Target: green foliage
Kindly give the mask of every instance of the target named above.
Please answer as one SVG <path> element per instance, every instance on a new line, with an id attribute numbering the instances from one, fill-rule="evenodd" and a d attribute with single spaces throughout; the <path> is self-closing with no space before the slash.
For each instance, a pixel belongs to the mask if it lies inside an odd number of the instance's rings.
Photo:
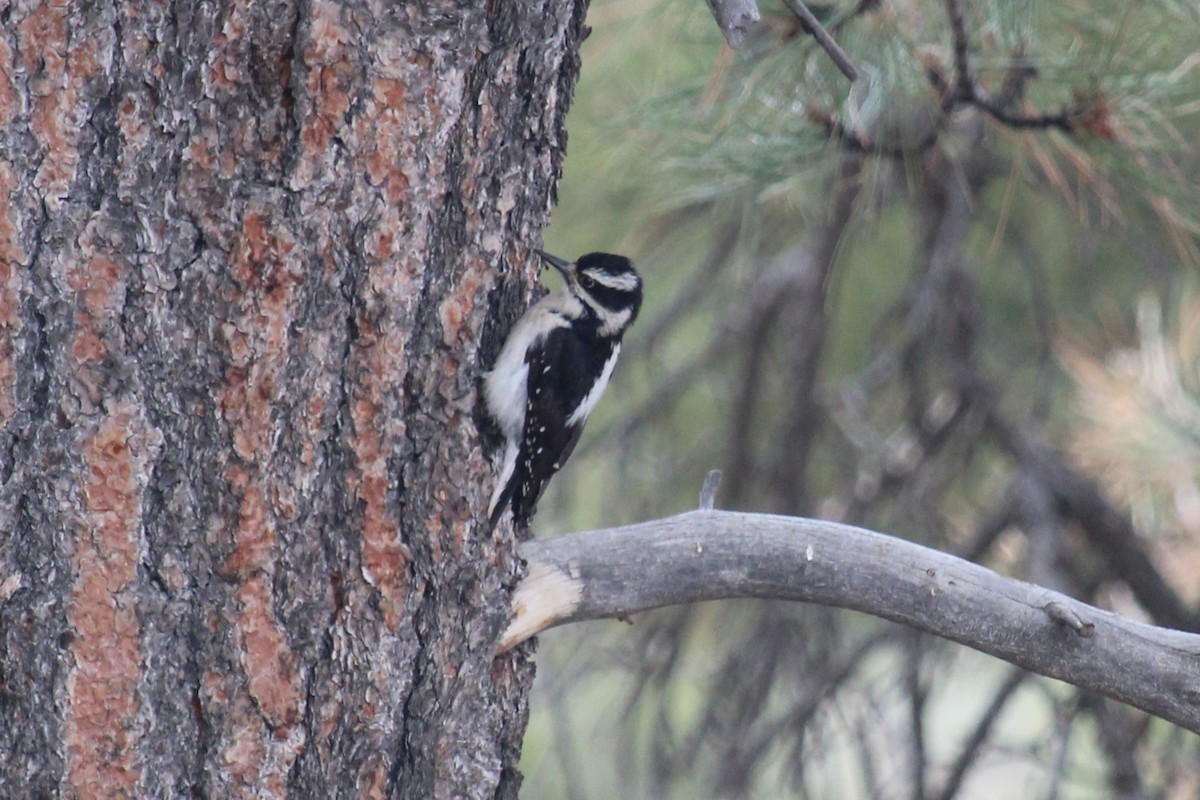
<path id="1" fill-rule="evenodd" d="M 825 23 L 863 75 L 852 87 L 782 6 L 763 3 L 764 20 L 738 52 L 728 51 L 704 4 L 689 0 L 594 2 L 560 199 L 545 247 L 567 255 L 606 249 L 634 256 L 646 278 L 647 302 L 614 381 L 569 465 L 553 484 L 535 526 L 542 535 L 664 515 L 691 508 L 707 469 L 730 466 L 731 451 L 748 441 L 752 474 L 740 502 L 756 509 L 778 500 L 776 490 L 756 481 L 791 443 L 778 434 L 796 400 L 787 312 L 760 342 L 761 380 L 744 427 L 734 417 L 751 371 L 744 309 L 780 256 L 828 223 L 847 156 L 865 151 L 858 192 L 827 283 L 814 444 L 805 466 L 806 514 L 858 513 L 855 521 L 952 550 L 963 547 L 1013 479 L 1012 457 L 983 436 L 975 409 L 909 473 L 886 472 L 933 409 L 959 402 L 952 356 L 937 348 L 946 337 L 914 329 L 916 298 L 935 269 L 926 238 L 937 203 L 930 188 L 949 168 L 977 181 L 962 251 L 970 286 L 958 299 L 976 327 L 972 364 L 997 386 L 1000 410 L 1062 444 L 1148 532 L 1168 531 L 1167 546 L 1194 548 L 1197 468 L 1200 312 L 1185 291 L 1200 261 L 1200 5 L 1188 0 L 989 0 L 963 4 L 971 74 L 980 92 L 994 100 L 1018 82 L 1023 90 L 1007 111 L 1018 117 L 1059 116 L 1066 124 L 1017 127 L 951 95 L 959 77 L 946 2 L 887 0 L 863 14 L 856 0 L 831 4 Z M 754 773 L 762 796 L 859 797 L 906 768 L 900 753 L 871 777 L 853 759 L 862 719 L 878 713 L 881 736 L 903 731 L 904 688 L 895 676 L 910 652 L 871 621 L 842 617 L 815 636 L 817 611 L 741 605 L 655 617 L 599 646 L 601 625 L 547 635 L 541 655 L 545 672 L 527 746 L 527 797 L 713 796 L 723 765 L 715 745 L 697 746 L 695 766 L 682 778 L 646 753 L 702 722 L 737 654 L 761 646 L 762 626 L 794 626 L 810 644 L 773 672 L 762 717 L 778 722 L 809 689 L 802 672 L 880 635 L 886 637 L 810 724 L 778 735 Z M 1039 685 L 1018 690 L 966 797 L 1036 796 L 1057 778 L 1060 797 L 1097 797 L 1107 785 L 1104 736 L 1085 723 L 1057 749 L 1046 741 L 1085 717 L 1072 693 Z M 929 748 L 942 776 L 983 704 L 966 700 L 995 690 L 1000 670 L 976 683 L 935 650 L 921 673 L 938 690 L 928 713 Z M 1154 787 L 1170 784 L 1167 766 L 1197 755 L 1153 725 L 1133 757 Z M 990 550 L 989 565 L 1021 575 L 1035 571 L 1024 534 L 1009 531 Z M 574 786 L 544 749 L 573 737 L 582 777 Z M 756 718 L 725 736 L 763 735 L 765 720 Z M 1193 579 L 1166 569 L 1178 592 L 1200 592 Z M 620 674 L 587 668 L 612 661 L 643 670 Z M 1184 563 L 1184 549 L 1166 550 L 1154 557 Z M 572 690 L 552 678 L 569 671 Z M 1081 571 L 1103 560 L 1080 556 Z M 586 767 L 593 752 L 605 766 Z"/>

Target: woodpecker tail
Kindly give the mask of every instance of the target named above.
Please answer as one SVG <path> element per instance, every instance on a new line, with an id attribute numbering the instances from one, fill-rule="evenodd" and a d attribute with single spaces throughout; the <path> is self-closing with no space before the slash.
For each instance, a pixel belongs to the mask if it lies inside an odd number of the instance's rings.
<path id="1" fill-rule="evenodd" d="M 506 509 L 510 506 L 518 481 L 515 469 L 519 451 L 519 446 L 511 441 L 506 448 L 502 470 L 490 501 L 488 510 L 490 527 L 494 528 Z"/>
<path id="2" fill-rule="evenodd" d="M 510 478 L 498 495 L 494 496 L 492 505 L 489 512 L 489 527 L 494 529 L 505 512 L 509 507 L 516 487 L 516 482 L 515 478 Z"/>

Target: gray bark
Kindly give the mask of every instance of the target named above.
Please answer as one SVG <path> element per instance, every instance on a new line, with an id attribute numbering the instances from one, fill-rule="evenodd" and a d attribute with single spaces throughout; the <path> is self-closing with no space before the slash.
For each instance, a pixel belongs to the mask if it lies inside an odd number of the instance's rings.
<path id="1" fill-rule="evenodd" d="M 757 0 L 707 0 L 708 5 L 717 23 L 730 47 L 735 48 L 739 47 L 747 34 L 760 19 L 760 14 L 757 4 Z"/>
<path id="2" fill-rule="evenodd" d="M 582 620 L 616 617 L 667 605 L 728 598 L 749 597 L 804 601 L 865 612 L 958 642 L 1035 672 L 1103 693 L 1200 734 L 1200 635 L 1145 625 L 1093 607 L 1053 591 L 997 574 L 984 567 L 908 541 L 857 528 L 818 520 L 706 510 L 620 528 L 567 535 L 524 543 L 520 550 L 530 569 L 514 597 L 515 617 L 500 646 L 509 647 L 551 626 Z"/>
<path id="3" fill-rule="evenodd" d="M 2 797 L 514 797 L 532 667 L 522 652 L 494 660 L 493 648 L 518 571 L 511 531 L 481 528 L 491 476 L 474 399 L 479 370 L 526 299 L 535 267 L 526 257 L 547 219 L 565 143 L 562 120 L 574 86 L 586 3 L 201 2 L 189 3 L 22 3 L 4 7 L 0 39 L 0 766 Z"/>

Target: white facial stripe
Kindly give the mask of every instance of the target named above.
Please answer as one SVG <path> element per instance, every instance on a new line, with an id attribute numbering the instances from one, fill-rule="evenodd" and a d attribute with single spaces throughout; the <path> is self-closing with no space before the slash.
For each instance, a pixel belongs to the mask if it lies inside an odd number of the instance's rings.
<path id="1" fill-rule="evenodd" d="M 640 283 L 639 279 L 635 274 L 629 273 L 614 275 L 602 272 L 596 272 L 594 273 L 587 273 L 599 283 L 609 288 L 627 291 L 631 291 L 637 288 Z"/>

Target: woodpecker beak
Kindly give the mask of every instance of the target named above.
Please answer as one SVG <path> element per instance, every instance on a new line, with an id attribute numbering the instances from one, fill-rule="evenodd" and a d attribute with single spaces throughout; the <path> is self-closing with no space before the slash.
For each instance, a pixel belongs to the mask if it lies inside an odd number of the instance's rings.
<path id="1" fill-rule="evenodd" d="M 547 253 L 539 249 L 535 251 L 540 258 L 546 263 L 554 267 L 562 274 L 565 279 L 569 279 L 573 271 L 573 266 L 570 262 Z"/>

